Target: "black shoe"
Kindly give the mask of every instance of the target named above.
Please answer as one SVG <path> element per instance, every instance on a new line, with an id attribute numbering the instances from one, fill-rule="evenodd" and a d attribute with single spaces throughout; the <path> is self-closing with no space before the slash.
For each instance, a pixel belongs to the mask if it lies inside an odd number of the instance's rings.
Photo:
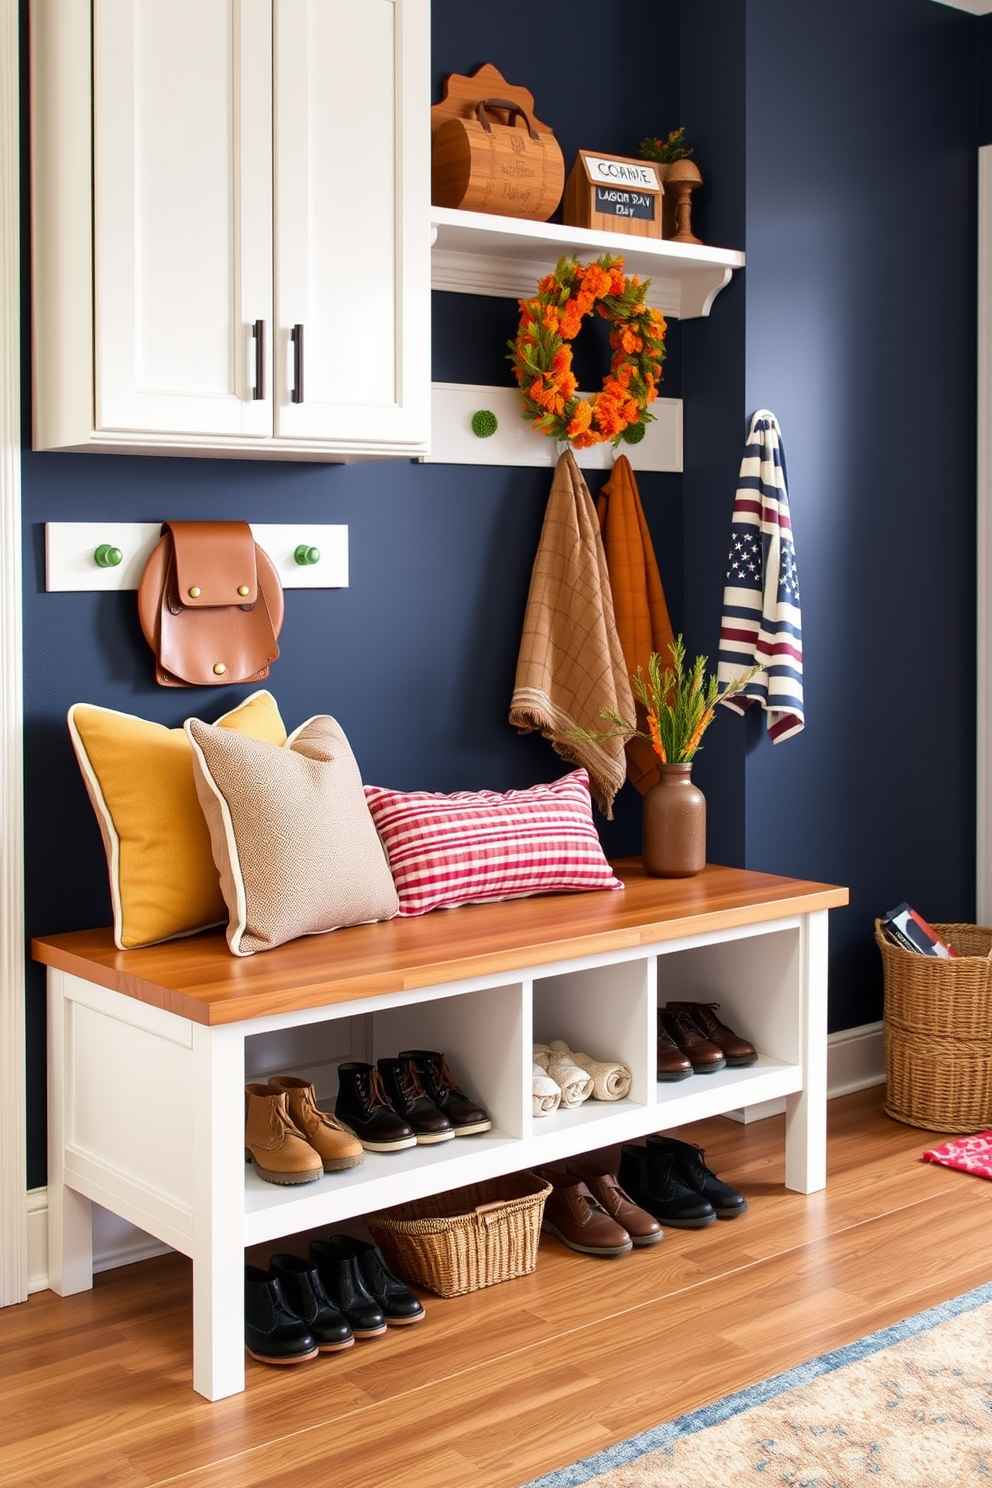
<path id="1" fill-rule="evenodd" d="M 741 1193 L 717 1177 L 705 1164 L 703 1150 L 697 1146 L 659 1133 L 650 1135 L 646 1139 L 648 1148 L 657 1152 L 671 1154 L 675 1172 L 678 1179 L 706 1199 L 712 1206 L 718 1218 L 725 1219 L 736 1217 L 747 1209 L 747 1201 Z"/>
<path id="2" fill-rule="evenodd" d="M 317 1269 L 325 1290 L 333 1303 L 344 1315 L 356 1339 L 365 1339 L 380 1336 L 387 1330 L 383 1310 L 367 1290 L 352 1251 L 349 1237 L 331 1235 L 325 1240 L 309 1242 L 309 1257 Z"/>
<path id="3" fill-rule="evenodd" d="M 338 1066 L 339 1085 L 334 1114 L 341 1126 L 360 1141 L 367 1150 L 379 1152 L 392 1152 L 416 1146 L 417 1138 L 413 1128 L 391 1107 L 376 1066 L 364 1062 L 350 1061 Z"/>
<path id="4" fill-rule="evenodd" d="M 390 1271 L 380 1249 L 371 1242 L 345 1235 L 337 1235 L 337 1240 L 351 1249 L 366 1289 L 382 1311 L 387 1325 L 406 1325 L 421 1321 L 426 1315 L 424 1307 L 417 1297 Z"/>
<path id="5" fill-rule="evenodd" d="M 250 1356 L 264 1363 L 282 1365 L 299 1363 L 317 1357 L 318 1345 L 307 1325 L 289 1306 L 283 1293 L 280 1281 L 266 1270 L 250 1265 L 245 1265 L 245 1345 Z"/>
<path id="6" fill-rule="evenodd" d="M 297 1255 L 280 1253 L 270 1256 L 269 1265 L 270 1271 L 281 1283 L 284 1295 L 291 1308 L 305 1323 L 313 1335 L 320 1352 L 338 1351 L 353 1346 L 354 1338 L 350 1325 L 328 1296 L 314 1264 Z"/>
<path id="7" fill-rule="evenodd" d="M 411 1059 L 381 1058 L 376 1063 L 387 1098 L 393 1109 L 413 1130 L 418 1144 L 434 1144 L 453 1139 L 456 1133 L 449 1118 L 432 1103 L 420 1081 L 415 1064 Z"/>
<path id="8" fill-rule="evenodd" d="M 491 1130 L 492 1122 L 489 1114 L 466 1096 L 453 1081 L 444 1055 L 436 1051 L 420 1050 L 406 1050 L 399 1053 L 399 1059 L 412 1062 L 430 1102 L 447 1116 L 457 1137 Z"/>
<path id="9" fill-rule="evenodd" d="M 701 1228 L 715 1221 L 716 1213 L 711 1203 L 677 1177 L 672 1154 L 637 1144 L 623 1144 L 618 1175 L 621 1186 L 634 1203 L 654 1216 L 664 1225 L 679 1228 Z"/>

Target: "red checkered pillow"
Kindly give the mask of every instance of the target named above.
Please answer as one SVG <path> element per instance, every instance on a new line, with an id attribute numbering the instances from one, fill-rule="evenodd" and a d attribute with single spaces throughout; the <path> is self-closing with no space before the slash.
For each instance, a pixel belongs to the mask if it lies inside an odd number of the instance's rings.
<path id="1" fill-rule="evenodd" d="M 370 785 L 365 786 L 366 798 L 386 853 L 399 896 L 401 917 L 419 914 L 438 908 L 550 893 L 623 888 L 607 863 L 593 822 L 588 773 L 579 768 L 552 783 L 506 792 L 406 793 Z"/>

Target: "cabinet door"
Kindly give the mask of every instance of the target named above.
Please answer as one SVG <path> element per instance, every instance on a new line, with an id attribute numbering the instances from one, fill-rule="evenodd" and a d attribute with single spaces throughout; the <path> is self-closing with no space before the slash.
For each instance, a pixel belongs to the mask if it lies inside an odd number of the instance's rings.
<path id="1" fill-rule="evenodd" d="M 277 438 L 336 442 L 355 450 L 424 445 L 429 435 L 430 406 L 429 121 L 429 0 L 274 0 L 275 276 L 275 431 Z"/>
<path id="2" fill-rule="evenodd" d="M 195 435 L 260 436 L 271 435 L 271 371 L 257 385 L 254 324 L 264 321 L 266 354 L 271 358 L 272 294 L 271 227 L 271 2 L 260 0 L 94 0 L 94 180 L 95 418 L 97 430 L 143 430 Z"/>

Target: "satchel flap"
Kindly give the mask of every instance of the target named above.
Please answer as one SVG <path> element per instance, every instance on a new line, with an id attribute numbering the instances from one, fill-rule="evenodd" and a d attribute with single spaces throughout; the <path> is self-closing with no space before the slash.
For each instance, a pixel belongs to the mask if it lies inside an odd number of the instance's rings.
<path id="1" fill-rule="evenodd" d="M 258 585 L 255 544 L 249 523 L 240 521 L 170 521 L 163 524 L 163 532 L 171 531 L 173 540 L 177 596 L 184 606 L 196 608 L 223 606 L 242 606 L 254 604 L 258 597 Z"/>

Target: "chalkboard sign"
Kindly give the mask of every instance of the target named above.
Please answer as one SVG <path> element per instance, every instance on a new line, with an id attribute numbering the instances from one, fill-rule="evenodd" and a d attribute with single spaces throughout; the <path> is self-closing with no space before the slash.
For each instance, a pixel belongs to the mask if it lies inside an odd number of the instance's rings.
<path id="1" fill-rule="evenodd" d="M 595 186 L 595 210 L 601 214 L 625 218 L 635 218 L 653 220 L 655 211 L 655 197 L 651 194 L 612 187 Z"/>
<path id="2" fill-rule="evenodd" d="M 563 220 L 565 224 L 645 237 L 661 238 L 663 184 L 657 163 L 623 157 L 603 156 L 580 150 L 565 187 L 563 202 Z"/>

